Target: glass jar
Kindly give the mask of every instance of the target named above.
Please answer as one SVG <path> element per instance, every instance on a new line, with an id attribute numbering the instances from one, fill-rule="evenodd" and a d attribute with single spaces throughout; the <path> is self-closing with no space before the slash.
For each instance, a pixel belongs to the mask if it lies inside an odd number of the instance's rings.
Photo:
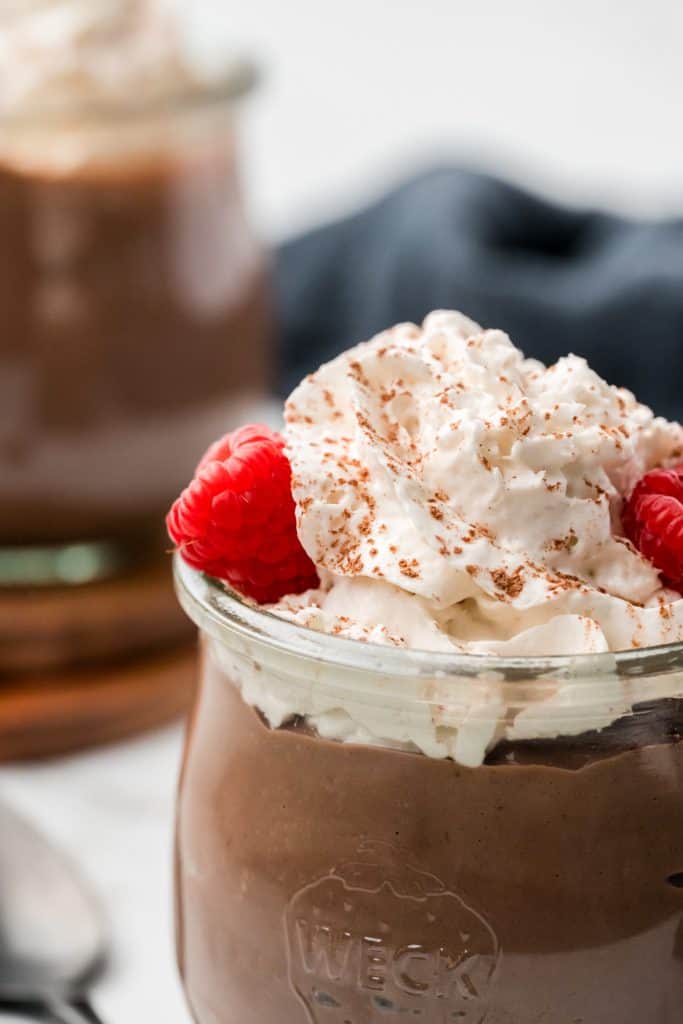
<path id="1" fill-rule="evenodd" d="M 189 1005 L 199 1024 L 379 1024 L 417 1019 L 424 1024 L 643 1024 L 679 1024 L 683 994 L 683 645 L 612 655 L 513 660 L 436 654 L 375 646 L 315 633 L 243 604 L 178 560 L 175 575 L 181 603 L 201 631 L 200 688 L 186 746 L 177 818 L 177 934 L 179 961 Z"/>
<path id="2" fill-rule="evenodd" d="M 145 101 L 132 96 L 117 110 L 72 104 L 41 113 L 0 117 L 0 317 L 0 584 L 67 583 L 113 575 L 131 561 L 164 549 L 161 526 L 166 509 L 192 473 L 197 454 L 218 435 L 252 415 L 270 387 L 270 304 L 263 255 L 249 227 L 240 190 L 234 113 L 236 101 L 251 85 L 252 71 L 240 65 L 211 85 Z"/>

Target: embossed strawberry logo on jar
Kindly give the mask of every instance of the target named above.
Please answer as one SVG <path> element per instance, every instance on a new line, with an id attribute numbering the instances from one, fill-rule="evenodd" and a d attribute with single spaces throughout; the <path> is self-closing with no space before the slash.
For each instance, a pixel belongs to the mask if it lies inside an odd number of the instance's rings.
<path id="1" fill-rule="evenodd" d="M 285 921 L 290 984 L 306 1009 L 311 1024 L 388 1024 L 393 1020 L 426 1019 L 431 1024 L 482 1024 L 486 1019 L 489 997 L 502 958 L 499 943 L 488 921 L 436 877 L 403 861 L 400 851 L 386 843 L 365 842 L 361 846 L 357 860 L 343 863 L 296 893 L 287 906 Z"/>

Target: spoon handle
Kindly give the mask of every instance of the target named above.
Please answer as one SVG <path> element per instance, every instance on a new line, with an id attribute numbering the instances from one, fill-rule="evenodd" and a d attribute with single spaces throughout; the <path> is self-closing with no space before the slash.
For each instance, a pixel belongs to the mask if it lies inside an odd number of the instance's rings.
<path id="1" fill-rule="evenodd" d="M 104 1024 L 87 1000 L 80 998 L 70 1003 L 60 999 L 50 999 L 46 1006 L 57 1024 Z"/>

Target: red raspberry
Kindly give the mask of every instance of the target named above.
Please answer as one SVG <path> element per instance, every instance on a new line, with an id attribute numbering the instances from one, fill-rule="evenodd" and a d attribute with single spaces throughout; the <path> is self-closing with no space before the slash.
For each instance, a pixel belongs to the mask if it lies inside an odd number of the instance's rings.
<path id="1" fill-rule="evenodd" d="M 194 479 L 173 504 L 166 521 L 168 532 L 188 564 L 212 576 L 228 581 L 236 590 L 262 604 L 274 602 L 288 593 L 300 593 L 319 584 L 315 567 L 299 541 L 296 530 L 295 507 L 291 491 L 291 467 L 284 451 L 284 438 L 262 425 L 249 425 L 225 436 L 210 447 L 199 463 Z"/>
<path id="2" fill-rule="evenodd" d="M 665 584 L 683 593 L 683 465 L 673 469 L 656 469 L 648 473 L 639 481 L 625 505 L 623 513 L 623 524 L 626 535 L 645 557 L 649 559 L 661 573 Z"/>

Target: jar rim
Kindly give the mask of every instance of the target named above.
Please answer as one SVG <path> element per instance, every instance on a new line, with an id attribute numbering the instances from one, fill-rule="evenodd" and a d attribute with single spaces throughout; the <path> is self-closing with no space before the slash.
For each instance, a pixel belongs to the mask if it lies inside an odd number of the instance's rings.
<path id="1" fill-rule="evenodd" d="M 624 677 L 663 676 L 683 671 L 683 642 L 620 651 L 569 655 L 503 657 L 489 654 L 448 652 L 393 647 L 327 634 L 287 620 L 273 613 L 255 606 L 217 580 L 192 569 L 176 551 L 174 558 L 174 574 L 176 590 L 181 606 L 198 627 L 219 640 L 236 634 L 270 648 L 322 662 L 339 669 L 378 671 L 404 676 L 470 677 L 501 676 L 507 681 L 525 683 L 550 676 L 568 678 L 575 684 L 588 683 L 608 675 Z"/>
<path id="2" fill-rule="evenodd" d="M 68 105 L 62 108 L 37 107 L 28 111 L 0 112 L 0 124 L 5 130 L 16 131 L 35 129 L 49 131 L 72 130 L 75 124 L 84 129 L 125 122 L 139 122 L 149 118 L 162 117 L 170 114 L 185 115 L 233 103 L 250 93 L 260 80 L 261 75 L 256 63 L 246 57 L 237 57 L 230 61 L 224 73 L 203 83 L 198 83 L 160 93 L 140 102 L 135 99 L 115 105 L 95 102 Z"/>

